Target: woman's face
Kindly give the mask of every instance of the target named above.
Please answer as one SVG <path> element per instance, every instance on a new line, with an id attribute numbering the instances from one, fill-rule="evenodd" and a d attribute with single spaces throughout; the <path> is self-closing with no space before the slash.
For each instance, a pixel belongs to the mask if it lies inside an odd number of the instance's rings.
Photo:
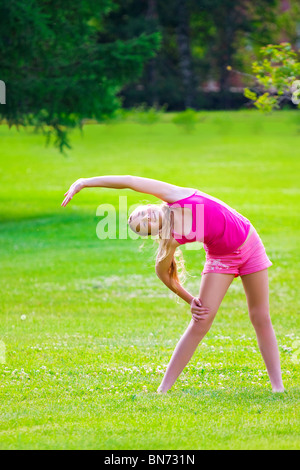
<path id="1" fill-rule="evenodd" d="M 140 206 L 136 208 L 130 216 L 128 220 L 129 226 L 137 233 L 142 236 L 153 235 L 157 235 L 162 225 L 162 211 L 160 207 L 154 204 L 147 204 L 149 205 Z"/>

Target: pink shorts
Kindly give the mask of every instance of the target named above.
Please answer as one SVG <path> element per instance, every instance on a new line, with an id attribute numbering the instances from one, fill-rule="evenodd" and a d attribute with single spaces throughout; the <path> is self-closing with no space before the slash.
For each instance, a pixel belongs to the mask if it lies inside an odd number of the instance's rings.
<path id="1" fill-rule="evenodd" d="M 202 274 L 211 273 L 222 273 L 235 274 L 235 277 L 241 276 L 259 271 L 269 267 L 273 264 L 269 259 L 266 253 L 263 243 L 256 230 L 254 228 L 254 231 L 243 245 L 238 249 L 227 255 L 210 255 L 206 250 L 206 260 Z"/>

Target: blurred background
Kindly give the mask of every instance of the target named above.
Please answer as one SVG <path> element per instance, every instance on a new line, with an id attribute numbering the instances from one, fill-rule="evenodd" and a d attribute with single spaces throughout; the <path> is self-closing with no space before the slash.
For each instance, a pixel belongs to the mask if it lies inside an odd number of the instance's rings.
<path id="1" fill-rule="evenodd" d="M 0 108 L 0 117 L 10 125 L 32 125 L 42 129 L 49 138 L 53 135 L 62 148 L 67 147 L 66 129 L 83 125 L 87 119 L 106 120 L 114 116 L 117 109 L 152 108 L 168 111 L 180 111 L 190 108 L 197 110 L 224 110 L 246 108 L 253 105 L 245 96 L 245 87 L 257 87 L 253 64 L 258 58 L 262 47 L 272 44 L 289 43 L 293 52 L 300 49 L 300 8 L 297 0 L 184 0 L 169 1 L 161 0 L 102 0 L 66 1 L 62 4 L 56 0 L 48 1 L 36 0 L 11 2 L 0 0 L 0 33 L 1 79 L 6 85 L 6 104 Z M 295 107 L 289 99 L 281 105 Z M 264 83 L 270 90 L 272 83 Z"/>
<path id="2" fill-rule="evenodd" d="M 166 105 L 168 110 L 180 110 L 190 107 L 197 109 L 234 109 L 243 107 L 247 102 L 243 94 L 244 87 L 252 82 L 246 74 L 251 74 L 251 64 L 258 54 L 259 48 L 270 43 L 290 42 L 296 50 L 300 48 L 300 14 L 298 2 L 286 0 L 260 0 L 256 2 L 245 1 L 219 0 L 169 1 L 150 0 L 146 2 L 139 2 L 139 10 L 136 2 L 122 2 L 122 6 L 110 27 L 118 24 L 117 31 L 124 38 L 136 31 L 159 31 L 161 35 L 161 46 L 156 56 L 147 63 L 142 78 L 124 89 L 121 94 L 125 106 L 132 106 L 144 102 L 150 105 Z M 237 74 L 226 69 L 228 65 L 237 69 Z"/>

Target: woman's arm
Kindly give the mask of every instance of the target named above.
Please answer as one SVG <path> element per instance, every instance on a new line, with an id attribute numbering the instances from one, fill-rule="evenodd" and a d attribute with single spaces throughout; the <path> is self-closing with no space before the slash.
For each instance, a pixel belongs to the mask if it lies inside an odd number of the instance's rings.
<path id="1" fill-rule="evenodd" d="M 158 277 L 166 286 L 180 297 L 190 305 L 194 297 L 187 291 L 181 286 L 181 284 L 171 277 L 169 272 L 175 251 L 179 243 L 175 241 L 171 241 L 171 245 L 170 250 L 167 256 L 162 261 L 156 262 L 155 271 Z"/>
<path id="2" fill-rule="evenodd" d="M 185 197 L 186 192 L 190 194 L 191 190 L 187 188 L 181 187 L 158 180 L 130 175 L 113 175 L 109 176 L 103 176 L 88 178 L 84 178 L 84 187 L 92 187 L 99 186 L 119 189 L 126 188 L 139 192 L 153 195 L 167 202 L 174 202 L 180 198 L 177 196 Z"/>
<path id="3" fill-rule="evenodd" d="M 69 189 L 65 194 L 65 199 L 61 205 L 64 206 L 72 199 L 74 195 L 84 188 L 93 187 L 102 187 L 118 189 L 123 189 L 127 188 L 139 192 L 153 195 L 160 199 L 170 203 L 175 202 L 180 199 L 188 196 L 194 191 L 190 188 L 181 187 L 153 179 L 127 175 L 110 175 L 106 176 L 99 176 L 88 178 L 81 178 L 73 183 Z"/>
<path id="4" fill-rule="evenodd" d="M 171 247 L 169 252 L 167 256 L 161 261 L 156 263 L 155 270 L 157 275 L 162 282 L 171 290 L 189 304 L 191 308 L 192 318 L 197 322 L 205 318 L 205 317 L 209 312 L 209 308 L 203 307 L 200 299 L 191 295 L 187 290 L 182 287 L 180 283 L 175 280 L 170 276 L 169 272 L 175 251 L 178 246 L 179 246 L 178 242 L 175 240 L 171 242 Z"/>

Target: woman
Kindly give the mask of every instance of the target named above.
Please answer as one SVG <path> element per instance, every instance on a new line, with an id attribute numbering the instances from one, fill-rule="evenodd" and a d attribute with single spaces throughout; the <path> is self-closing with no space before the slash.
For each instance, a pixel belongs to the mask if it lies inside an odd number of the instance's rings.
<path id="1" fill-rule="evenodd" d="M 250 319 L 255 329 L 259 347 L 267 369 L 273 392 L 284 392 L 282 380 L 278 347 L 269 312 L 268 267 L 273 265 L 266 254 L 262 241 L 250 221 L 222 201 L 194 188 L 181 187 L 152 179 L 126 175 L 123 176 L 103 176 L 88 178 L 82 178 L 73 183 L 67 192 L 61 205 L 66 206 L 76 193 L 84 188 L 93 187 L 101 187 L 121 189 L 127 188 L 152 195 L 164 201 L 161 205 L 150 204 L 138 207 L 130 216 L 128 222 L 131 229 L 143 236 L 158 235 L 160 239 L 156 262 L 156 274 L 166 286 L 190 305 L 192 317 L 190 324 L 178 343 L 171 358 L 161 384 L 158 389 L 158 393 L 166 393 L 172 386 L 192 356 L 198 345 L 209 330 L 228 288 L 235 277 L 241 276 L 246 296 Z M 201 281 L 199 297 L 193 297 L 180 283 L 175 257 L 177 249 L 180 245 L 195 241 L 202 241 L 206 252 L 206 260 Z"/>

